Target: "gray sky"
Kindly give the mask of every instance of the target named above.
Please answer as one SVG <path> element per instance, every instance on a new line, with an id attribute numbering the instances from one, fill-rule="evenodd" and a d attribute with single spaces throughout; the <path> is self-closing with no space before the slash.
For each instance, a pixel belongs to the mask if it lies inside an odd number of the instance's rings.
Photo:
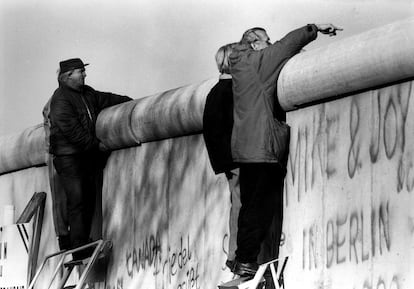
<path id="1" fill-rule="evenodd" d="M 59 61 L 78 56 L 88 63 L 86 83 L 98 90 L 118 93 L 138 98 L 218 76 L 213 56 L 220 45 L 239 40 L 242 33 L 250 27 L 259 26 L 266 28 L 272 41 L 279 39 L 291 30 L 309 23 L 332 23 L 343 28 L 343 32 L 335 38 L 320 35 L 317 40 L 307 46 L 307 50 L 340 40 L 355 34 L 396 21 L 414 16 L 414 1 L 406 0 L 350 0 L 310 0 L 306 1 L 272 0 L 267 1 L 249 0 L 114 0 L 85 1 L 77 0 L 66 1 L 60 0 L 0 0 L 0 135 L 13 134 L 42 122 L 41 111 L 44 104 L 57 87 L 56 74 Z"/>

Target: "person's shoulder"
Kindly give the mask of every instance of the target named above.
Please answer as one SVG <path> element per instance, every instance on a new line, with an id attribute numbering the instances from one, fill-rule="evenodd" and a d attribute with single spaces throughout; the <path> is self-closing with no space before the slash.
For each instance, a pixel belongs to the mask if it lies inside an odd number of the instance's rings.
<path id="1" fill-rule="evenodd" d="M 96 92 L 96 90 L 90 86 L 88 85 L 84 85 L 83 87 L 83 91 L 86 92 Z"/>
<path id="2" fill-rule="evenodd" d="M 62 103 L 66 101 L 65 92 L 64 94 L 64 89 L 61 88 L 63 87 L 58 87 L 54 92 L 51 98 L 50 97 L 49 110 L 52 115 L 54 111 L 54 110 L 62 105 Z"/>
<path id="3" fill-rule="evenodd" d="M 88 85 L 84 85 L 83 88 L 83 89 L 88 90 L 95 90 L 95 89 Z"/>
<path id="4" fill-rule="evenodd" d="M 54 99 L 64 97 L 65 93 L 65 91 L 60 85 L 56 90 L 55 88 L 54 94 L 53 92 L 52 99 Z"/>
<path id="5" fill-rule="evenodd" d="M 71 100 L 71 94 L 69 90 L 62 86 L 59 86 L 54 92 L 50 100 L 51 106 L 54 106 L 58 104 L 56 103 L 70 102 Z"/>
<path id="6" fill-rule="evenodd" d="M 229 57 L 231 62 L 238 62 L 244 55 L 248 54 L 253 51 L 250 46 L 246 44 L 238 43 L 233 48 L 233 50 Z"/>

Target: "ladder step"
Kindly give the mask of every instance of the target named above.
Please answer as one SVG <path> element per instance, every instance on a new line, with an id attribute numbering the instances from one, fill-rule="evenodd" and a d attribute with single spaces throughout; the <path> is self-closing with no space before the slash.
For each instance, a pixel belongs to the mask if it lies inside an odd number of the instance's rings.
<path id="1" fill-rule="evenodd" d="M 109 258 L 112 247 L 112 242 L 110 241 L 99 240 L 79 247 L 74 249 L 60 251 L 46 256 L 40 267 L 31 281 L 27 289 L 33 289 L 36 282 L 41 272 L 45 267 L 46 263 L 50 260 L 48 259 L 59 256 L 60 259 L 54 271 L 53 275 L 50 279 L 50 283 L 48 289 L 52 285 L 59 271 L 63 267 L 67 270 L 64 270 L 63 275 L 58 282 L 59 282 L 59 289 L 83 288 L 86 280 L 91 271 L 92 266 L 96 265 L 98 260 L 102 258 L 105 263 L 107 260 L 107 256 Z M 64 286 L 74 267 L 81 265 L 86 266 L 84 268 L 80 268 L 82 272 L 79 278 L 79 284 L 75 286 Z M 65 263 L 64 260 L 66 256 L 78 252 L 85 250 L 91 250 L 92 247 L 96 247 L 88 258 L 80 259 L 76 259 Z"/>
<path id="2" fill-rule="evenodd" d="M 106 257 L 110 254 L 112 247 L 112 242 L 108 241 L 106 241 L 103 246 L 102 251 L 98 254 L 97 259 L 97 260 L 102 259 Z M 87 265 L 91 257 L 87 257 L 87 258 L 69 261 L 63 264 L 67 268 L 82 265 Z"/>
<path id="3" fill-rule="evenodd" d="M 241 278 L 234 279 L 225 283 L 218 285 L 218 288 L 221 289 L 237 289 L 239 285 L 253 278 L 251 277 L 239 277 Z"/>
<path id="4" fill-rule="evenodd" d="M 90 257 L 87 258 L 78 260 L 72 260 L 65 263 L 64 262 L 64 267 L 68 268 L 81 265 L 85 265 L 89 263 Z"/>

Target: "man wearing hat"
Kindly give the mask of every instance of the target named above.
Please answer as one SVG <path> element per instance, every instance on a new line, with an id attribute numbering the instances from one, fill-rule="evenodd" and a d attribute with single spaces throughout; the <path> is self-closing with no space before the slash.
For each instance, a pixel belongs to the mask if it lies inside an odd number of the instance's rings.
<path id="1" fill-rule="evenodd" d="M 78 58 L 61 61 L 58 76 L 59 87 L 55 91 L 51 99 L 49 116 L 50 122 L 50 144 L 49 151 L 53 156 L 53 163 L 57 172 L 57 176 L 63 188 L 64 195 L 60 199 L 66 198 L 66 205 L 69 236 L 59 236 L 60 249 L 69 249 L 81 246 L 89 242 L 92 220 L 95 210 L 96 197 L 102 188 L 102 175 L 107 155 L 99 151 L 100 143 L 95 133 L 95 126 L 98 115 L 104 108 L 131 100 L 131 98 L 110 93 L 97 91 L 85 84 L 85 67 L 89 64 L 85 64 Z M 80 252 L 72 254 L 75 259 L 87 258 L 90 252 Z M 57 209 L 64 209 L 64 206 L 56 206 Z M 62 243 L 61 238 L 67 241 Z M 59 199 L 58 195 L 55 199 Z"/>

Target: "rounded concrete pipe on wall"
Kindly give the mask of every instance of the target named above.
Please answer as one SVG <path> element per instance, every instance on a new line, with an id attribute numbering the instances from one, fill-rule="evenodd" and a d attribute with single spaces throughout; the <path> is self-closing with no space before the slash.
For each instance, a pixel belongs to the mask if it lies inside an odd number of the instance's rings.
<path id="1" fill-rule="evenodd" d="M 211 79 L 197 84 L 182 87 L 151 96 L 139 99 L 106 109 L 99 114 L 96 130 L 98 138 L 110 149 L 118 149 L 124 147 L 137 145 L 141 143 L 185 135 L 202 131 L 202 118 L 206 96 L 219 79 Z"/>
<path id="2" fill-rule="evenodd" d="M 42 124 L 41 124 L 25 129 L 22 133 L 0 137 L 0 173 L 1 174 L 40 165 L 45 164 L 46 160 L 45 132 Z"/>
<path id="3" fill-rule="evenodd" d="M 304 105 L 328 98 L 339 96 L 366 89 L 414 77 L 414 17 L 362 33 L 298 55 L 289 60 L 281 71 L 278 81 L 278 96 L 281 106 L 286 110 L 293 110 Z"/>

